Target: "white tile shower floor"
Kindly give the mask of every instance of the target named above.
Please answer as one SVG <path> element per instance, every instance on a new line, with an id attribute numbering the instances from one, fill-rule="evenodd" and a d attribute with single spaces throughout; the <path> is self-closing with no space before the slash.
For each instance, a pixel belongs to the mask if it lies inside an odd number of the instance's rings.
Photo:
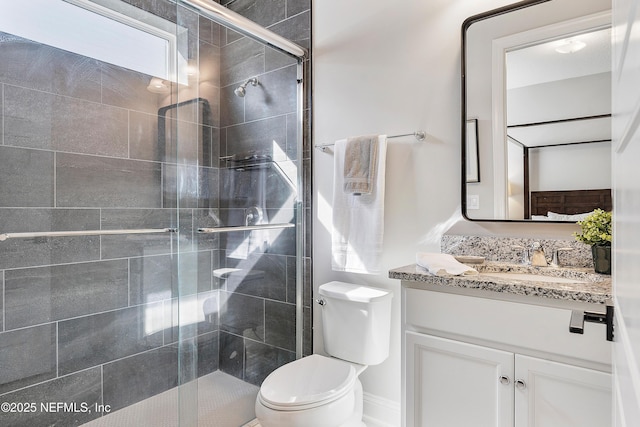
<path id="1" fill-rule="evenodd" d="M 198 378 L 197 385 L 198 406 L 197 423 L 198 427 L 240 427 L 244 425 L 254 426 L 256 421 L 250 421 L 255 417 L 254 404 L 259 389 L 255 386 L 244 382 L 220 371 Z M 181 396 L 177 387 L 82 425 L 86 427 L 178 427 L 178 400 Z M 195 389 L 192 385 L 181 392 L 183 396 L 194 395 Z M 193 419 L 184 424 L 191 425 L 195 420 L 195 413 Z"/>

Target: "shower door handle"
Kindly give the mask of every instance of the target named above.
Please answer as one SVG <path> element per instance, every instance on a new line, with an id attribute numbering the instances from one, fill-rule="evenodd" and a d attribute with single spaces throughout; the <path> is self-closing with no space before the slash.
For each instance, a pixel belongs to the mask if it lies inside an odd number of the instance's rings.
<path id="1" fill-rule="evenodd" d="M 93 236 L 114 235 L 141 234 L 174 233 L 179 231 L 175 228 L 161 228 L 157 229 L 133 229 L 99 230 L 64 231 L 38 232 L 8 233 L 0 234 L 0 241 L 4 241 L 8 239 L 21 238 L 55 237 Z"/>
<path id="2" fill-rule="evenodd" d="M 276 223 L 274 224 L 262 224 L 242 226 L 215 227 L 213 228 L 198 228 L 197 231 L 199 233 L 220 233 L 240 231 L 250 231 L 264 229 L 278 229 L 291 228 L 295 227 L 295 224 L 289 223 Z"/>

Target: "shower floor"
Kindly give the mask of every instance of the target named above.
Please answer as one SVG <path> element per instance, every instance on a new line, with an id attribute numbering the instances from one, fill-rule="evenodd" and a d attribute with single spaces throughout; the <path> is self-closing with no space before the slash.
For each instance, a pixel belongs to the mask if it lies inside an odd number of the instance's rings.
<path id="1" fill-rule="evenodd" d="M 255 418 L 254 404 L 259 389 L 255 386 L 244 382 L 230 375 L 217 371 L 198 379 L 197 389 L 198 399 L 198 427 L 238 427 L 242 426 Z M 178 387 L 162 393 L 82 425 L 86 427 L 178 427 Z"/>

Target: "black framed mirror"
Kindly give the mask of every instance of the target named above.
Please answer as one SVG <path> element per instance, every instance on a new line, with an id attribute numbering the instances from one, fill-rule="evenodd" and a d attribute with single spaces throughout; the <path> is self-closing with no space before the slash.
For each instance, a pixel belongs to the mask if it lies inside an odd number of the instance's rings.
<path id="1" fill-rule="evenodd" d="M 464 217 L 476 221 L 528 221 L 576 222 L 597 208 L 611 210 L 611 3 L 607 0 L 527 0 L 470 17 L 462 25 L 462 179 L 461 204 Z"/>

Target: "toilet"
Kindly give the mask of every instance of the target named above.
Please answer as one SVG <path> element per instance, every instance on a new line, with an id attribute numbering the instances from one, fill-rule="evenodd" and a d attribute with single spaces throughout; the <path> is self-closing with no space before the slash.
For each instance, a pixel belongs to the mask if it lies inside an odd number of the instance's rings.
<path id="1" fill-rule="evenodd" d="M 386 290 L 335 281 L 320 285 L 318 303 L 321 308 L 325 350 L 330 356 L 315 354 L 307 356 L 282 366 L 271 373 L 262 384 L 256 400 L 256 416 L 262 427 L 366 427 L 362 421 L 363 403 L 362 385 L 358 377 L 368 366 L 382 363 L 389 355 L 390 318 L 392 293 Z"/>

